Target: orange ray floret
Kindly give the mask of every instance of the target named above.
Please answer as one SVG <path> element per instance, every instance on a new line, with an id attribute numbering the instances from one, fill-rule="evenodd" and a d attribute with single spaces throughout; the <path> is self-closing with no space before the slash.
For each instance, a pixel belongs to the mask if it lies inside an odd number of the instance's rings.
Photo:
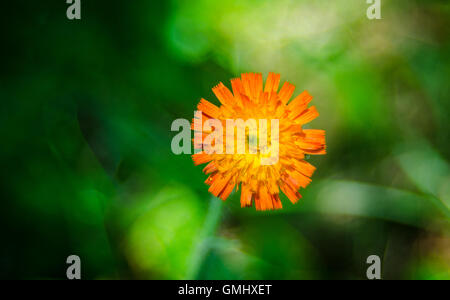
<path id="1" fill-rule="evenodd" d="M 236 120 L 263 119 L 270 120 L 277 119 L 279 123 L 279 133 L 278 138 L 270 136 L 269 144 L 277 140 L 279 146 L 278 159 L 275 164 L 265 165 L 258 162 L 266 153 L 257 146 L 256 153 L 230 154 L 225 152 L 209 154 L 205 152 L 195 153 L 192 157 L 195 165 L 207 164 L 202 171 L 209 176 L 205 182 L 209 187 L 209 192 L 225 201 L 233 191 L 241 189 L 240 201 L 242 207 L 255 206 L 257 210 L 264 210 L 281 209 L 280 191 L 284 193 L 292 203 L 296 203 L 301 197 L 298 191 L 310 184 L 312 176 L 316 168 L 304 160 L 306 154 L 320 155 L 326 153 L 325 130 L 303 129 L 302 126 L 313 120 L 320 115 L 314 106 L 307 108 L 313 97 L 305 90 L 289 102 L 294 93 L 295 86 L 288 82 L 284 83 L 280 89 L 280 74 L 269 73 L 264 86 L 261 74 L 253 73 L 245 73 L 239 78 L 231 79 L 231 91 L 221 82 L 212 89 L 221 104 L 217 106 L 202 98 L 197 108 L 202 112 L 201 120 L 197 120 L 203 125 L 208 119 L 218 119 L 225 128 L 226 120 Z M 194 137 L 198 137 L 195 149 L 201 149 L 205 137 L 209 135 L 210 131 L 196 131 L 193 125 Z M 227 149 L 227 144 L 233 135 L 227 135 L 224 130 L 223 149 Z M 234 136 L 234 147 L 238 137 Z M 232 143 L 230 149 L 233 149 Z"/>

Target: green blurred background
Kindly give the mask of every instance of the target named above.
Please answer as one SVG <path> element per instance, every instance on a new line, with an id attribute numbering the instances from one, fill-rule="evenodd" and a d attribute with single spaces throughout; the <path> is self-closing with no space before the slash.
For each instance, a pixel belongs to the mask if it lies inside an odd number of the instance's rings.
<path id="1" fill-rule="evenodd" d="M 81 257 L 83 279 L 365 279 L 368 255 L 381 256 L 383 279 L 450 279 L 450 141 L 449 137 L 450 1 L 382 0 L 382 20 L 367 20 L 365 0 L 305 1 L 284 0 L 184 1 L 82 1 L 82 20 L 68 21 L 65 0 L 51 1 L 10 1 L 3 5 L 0 81 L 0 119 L 1 145 L 0 278 L 48 279 L 65 278 L 67 256 L 75 254 Z M 237 193 L 225 202 L 212 198 L 203 182 L 206 177 L 188 155 L 174 156 L 170 149 L 172 121 L 178 118 L 190 119 L 201 96 L 218 104 L 210 89 L 221 80 L 230 87 L 229 80 L 243 72 L 261 72 L 265 78 L 271 70 L 297 86 L 295 95 L 307 88 L 322 115 L 309 126 L 327 130 L 328 155 L 308 158 L 318 168 L 309 187 L 301 192 L 304 198 L 295 206 L 283 198 L 284 210 L 273 212 L 257 212 L 252 208 L 241 210 Z"/>

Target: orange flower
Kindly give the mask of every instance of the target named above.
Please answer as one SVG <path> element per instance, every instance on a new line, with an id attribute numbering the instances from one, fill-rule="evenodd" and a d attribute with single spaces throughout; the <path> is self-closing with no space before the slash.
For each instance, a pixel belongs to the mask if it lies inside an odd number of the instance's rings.
<path id="1" fill-rule="evenodd" d="M 279 121 L 278 150 L 279 159 L 273 165 L 264 165 L 260 163 L 260 158 L 265 155 L 262 149 L 256 148 L 256 154 L 245 153 L 241 154 L 213 153 L 209 154 L 204 151 L 192 156 L 195 165 L 209 163 L 202 171 L 209 176 L 205 183 L 210 186 L 209 192 L 225 201 L 233 190 L 241 188 L 241 207 L 250 207 L 254 203 L 257 210 L 280 209 L 282 205 L 279 195 L 280 189 L 289 198 L 292 203 L 296 203 L 301 197 L 297 190 L 305 187 L 311 182 L 310 178 L 315 170 L 314 166 L 305 161 L 305 154 L 321 155 L 326 153 L 325 138 L 325 130 L 303 129 L 302 126 L 316 118 L 319 114 L 314 106 L 308 107 L 312 97 L 306 90 L 289 102 L 296 86 L 286 82 L 278 93 L 280 74 L 269 73 L 263 90 L 262 74 L 248 73 L 231 80 L 233 94 L 224 84 L 220 83 L 212 89 L 214 93 L 221 103 L 220 108 L 204 99 L 200 101 L 198 108 L 202 113 L 202 119 L 196 121 L 201 123 L 202 132 L 193 133 L 202 141 L 212 132 L 203 130 L 203 124 L 209 119 L 217 119 L 225 126 L 227 119 L 262 119 L 271 120 L 275 119 Z M 223 139 L 225 148 L 231 141 L 227 134 Z M 195 149 L 202 149 L 203 142 L 193 144 Z M 269 134 L 269 144 L 274 143 L 273 137 Z M 191 128 L 194 130 L 195 117 Z"/>

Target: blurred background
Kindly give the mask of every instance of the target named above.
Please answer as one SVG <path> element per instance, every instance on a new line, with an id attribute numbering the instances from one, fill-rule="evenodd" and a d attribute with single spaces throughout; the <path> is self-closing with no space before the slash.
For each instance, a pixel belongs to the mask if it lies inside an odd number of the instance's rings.
<path id="1" fill-rule="evenodd" d="M 167 1 L 81 1 L 81 20 L 67 20 L 65 1 L 9 1 L 3 5 L 0 86 L 1 179 L 0 242 L 0 278 L 43 279 L 65 279 L 68 255 L 80 255 L 83 279 L 366 279 L 367 257 L 376 254 L 382 259 L 382 279 L 450 279 L 450 128 L 449 124 L 450 102 L 450 1 L 382 0 L 382 20 L 368 20 L 366 0 L 304 1 L 285 0 Z M 243 72 L 261 72 L 265 78 L 270 70 L 282 74 L 281 80 L 296 84 L 295 96 L 307 88 L 321 115 L 309 125 L 327 132 L 328 155 L 308 158 L 317 168 L 311 186 L 300 191 L 304 198 L 295 206 L 283 197 L 283 211 L 256 212 L 254 208 L 240 209 L 239 194 L 235 194 L 224 203 L 208 194 L 202 167 L 194 167 L 190 156 L 171 154 L 171 122 L 178 118 L 190 119 L 201 96 L 218 104 L 210 88 L 221 81 L 230 86 L 229 80 Z"/>

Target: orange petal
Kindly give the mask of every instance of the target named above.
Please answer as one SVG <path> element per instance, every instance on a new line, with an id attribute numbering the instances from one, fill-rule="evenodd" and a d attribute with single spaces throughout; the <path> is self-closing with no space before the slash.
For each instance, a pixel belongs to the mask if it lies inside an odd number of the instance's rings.
<path id="1" fill-rule="evenodd" d="M 216 165 L 214 161 L 210 162 L 203 170 L 203 171 L 205 174 L 209 174 L 218 170 Z"/>
<path id="2" fill-rule="evenodd" d="M 279 194 L 274 194 L 272 195 L 271 195 L 273 206 L 276 209 L 280 209 L 282 208 L 282 204 L 279 197 Z"/>
<path id="3" fill-rule="evenodd" d="M 301 195 L 297 192 L 293 190 L 292 189 L 289 185 L 284 183 L 284 184 L 281 185 L 280 188 L 283 192 L 289 199 L 294 205 L 301 197 Z"/>
<path id="4" fill-rule="evenodd" d="M 231 80 L 231 82 L 233 94 L 238 103 L 239 104 L 240 104 L 239 100 L 241 99 L 241 94 L 245 93 L 244 92 L 244 91 L 241 80 L 240 78 L 235 78 Z"/>
<path id="5" fill-rule="evenodd" d="M 232 191 L 233 191 L 235 184 L 230 181 L 229 181 L 227 185 L 225 187 L 221 192 L 220 194 L 220 198 L 224 201 L 228 198 Z"/>
<path id="6" fill-rule="evenodd" d="M 247 207 L 251 206 L 252 202 L 252 193 L 250 189 L 249 189 L 247 185 L 242 184 L 241 187 L 241 207 Z"/>
<path id="7" fill-rule="evenodd" d="M 220 83 L 212 89 L 213 92 L 222 104 L 227 105 L 231 105 L 234 103 L 234 99 L 233 95 L 230 91 L 223 83 Z"/>
<path id="8" fill-rule="evenodd" d="M 210 191 L 214 196 L 219 197 L 220 195 L 227 185 L 229 183 L 231 176 L 230 174 L 225 176 L 224 176 L 221 174 L 217 173 L 217 175 L 213 177 L 212 183 L 209 189 L 209 193 Z"/>
<path id="9" fill-rule="evenodd" d="M 212 156 L 203 152 L 198 153 L 194 154 L 193 153 L 192 158 L 193 160 L 195 165 L 198 165 L 206 163 L 212 160 Z"/>
<path id="10" fill-rule="evenodd" d="M 280 80 L 280 74 L 277 74 L 270 72 L 268 75 L 265 86 L 264 91 L 265 92 L 277 92 Z"/>
<path id="11" fill-rule="evenodd" d="M 302 113 L 303 113 L 309 103 L 313 98 L 309 93 L 305 90 L 293 100 L 288 104 L 288 108 L 290 111 L 289 118 L 294 119 Z"/>
<path id="12" fill-rule="evenodd" d="M 284 104 L 286 104 L 292 96 L 293 93 L 296 87 L 288 82 L 285 82 L 280 91 L 278 94 L 280 101 Z"/>
<path id="13" fill-rule="evenodd" d="M 292 164 L 293 164 L 295 169 L 299 171 L 301 173 L 309 177 L 311 177 L 316 169 L 314 166 L 307 162 L 303 160 L 292 159 Z"/>
<path id="14" fill-rule="evenodd" d="M 273 209 L 272 197 L 271 196 L 268 192 L 266 187 L 265 186 L 261 186 L 259 191 L 259 195 L 261 203 L 261 208 L 262 210 L 266 210 Z"/>
<path id="15" fill-rule="evenodd" d="M 216 106 L 210 102 L 202 98 L 200 101 L 200 102 L 197 107 L 199 108 L 197 109 L 201 111 L 205 114 L 213 118 L 218 118 L 220 114 L 220 109 Z"/>
<path id="16" fill-rule="evenodd" d="M 317 111 L 315 106 L 311 106 L 311 107 L 304 111 L 300 116 L 296 118 L 296 121 L 301 124 L 305 124 L 308 123 L 318 117 L 319 115 L 318 111 Z"/>

